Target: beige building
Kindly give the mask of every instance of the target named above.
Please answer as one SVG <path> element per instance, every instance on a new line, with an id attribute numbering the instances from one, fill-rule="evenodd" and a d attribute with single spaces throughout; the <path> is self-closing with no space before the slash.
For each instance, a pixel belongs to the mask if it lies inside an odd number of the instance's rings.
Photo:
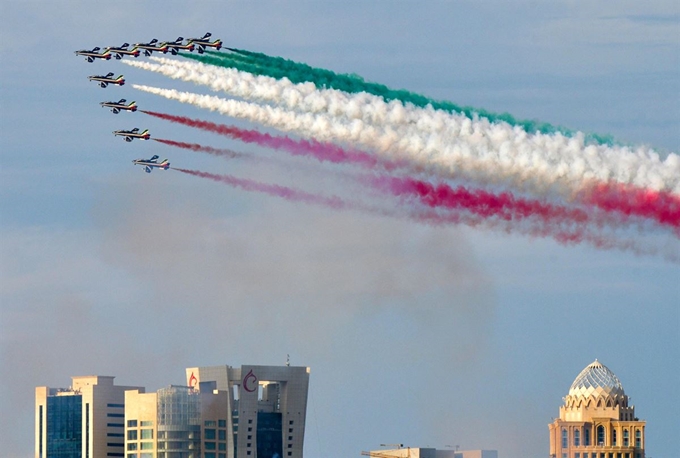
<path id="1" fill-rule="evenodd" d="M 125 393 L 125 442 L 126 458 L 226 458 L 233 455 L 234 446 L 227 432 L 230 415 L 228 408 L 228 397 L 226 392 L 214 389 L 214 384 L 201 384 L 200 391 L 187 386 L 171 386 L 159 390 L 155 393 L 145 393 L 137 391 L 129 391 Z"/>
<path id="2" fill-rule="evenodd" d="M 303 458 L 303 451 L 310 368 L 306 367 L 244 365 L 239 368 L 223 365 L 218 366 L 186 368 L 187 385 L 196 388 L 202 393 L 205 386 L 227 393 L 228 412 L 226 433 L 228 437 L 227 457 L 218 456 L 217 458 L 253 458 L 258 457 Z"/>
<path id="3" fill-rule="evenodd" d="M 135 389 L 144 392 L 144 387 L 122 386 L 114 385 L 112 376 L 72 376 L 72 385 L 67 388 L 50 388 L 46 386 L 35 387 L 35 458 L 49 458 L 53 456 L 78 456 L 84 458 L 124 457 L 124 440 L 125 390 Z"/>
<path id="4" fill-rule="evenodd" d="M 613 372 L 596 360 L 578 375 L 571 386 L 568 394 L 564 399 L 564 405 L 560 407 L 560 416 L 549 425 L 550 439 L 550 456 L 554 458 L 645 458 L 645 422 L 638 419 L 635 414 L 635 407 L 631 406 L 619 380 Z"/>

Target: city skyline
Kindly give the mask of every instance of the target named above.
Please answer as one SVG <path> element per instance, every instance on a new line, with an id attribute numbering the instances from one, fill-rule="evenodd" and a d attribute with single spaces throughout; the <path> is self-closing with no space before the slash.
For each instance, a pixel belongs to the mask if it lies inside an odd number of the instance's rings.
<path id="1" fill-rule="evenodd" d="M 531 1 L 360 3 L 199 3 L 167 2 L 163 8 L 127 3 L 90 8 L 85 2 L 4 2 L 0 35 L 1 164 L 0 197 L 0 321 L 3 410 L 16 416 L 3 419 L 1 440 L 10 456 L 32 457 L 33 386 L 58 384 L 71 374 L 114 373 L 118 383 L 159 387 L 186 382 L 180 368 L 240 360 L 265 365 L 301 362 L 312 368 L 305 447 L 306 456 L 346 457 L 385 442 L 497 450 L 502 458 L 548 455 L 548 426 L 576 374 L 596 358 L 611 369 L 634 399 L 637 414 L 649 423 L 645 438 L 648 457 L 668 456 L 675 450 L 671 438 L 680 425 L 676 416 L 680 327 L 678 265 L 659 257 L 574 245 L 482 228 L 435 226 L 354 211 L 337 212 L 232 189 L 167 170 L 144 174 L 130 160 L 157 154 L 177 166 L 230 174 L 269 183 L 290 183 L 337 191 L 336 171 L 136 113 L 112 114 L 98 102 L 124 98 L 148 109 L 252 129 L 259 126 L 135 91 L 133 84 L 210 92 L 112 61 L 88 63 L 73 50 L 211 33 L 229 46 L 280 56 L 461 104 L 612 136 L 623 143 L 650 145 L 667 155 L 680 147 L 680 6 L 671 1 L 539 4 Z M 264 161 L 229 161 L 140 140 L 125 143 L 111 131 L 138 127 L 160 138 L 201 143 L 263 157 Z M 111 72 L 125 75 L 125 86 L 101 88 L 86 76 Z"/>

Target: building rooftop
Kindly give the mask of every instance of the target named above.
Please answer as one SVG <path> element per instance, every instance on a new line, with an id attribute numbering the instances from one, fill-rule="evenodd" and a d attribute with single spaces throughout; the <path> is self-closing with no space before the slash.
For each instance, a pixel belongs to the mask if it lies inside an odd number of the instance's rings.
<path id="1" fill-rule="evenodd" d="M 569 391 L 569 396 L 582 396 L 587 397 L 596 394 L 602 394 L 614 396 L 625 394 L 621 383 L 614 373 L 596 359 L 593 363 L 589 364 L 576 378 L 572 384 Z"/>

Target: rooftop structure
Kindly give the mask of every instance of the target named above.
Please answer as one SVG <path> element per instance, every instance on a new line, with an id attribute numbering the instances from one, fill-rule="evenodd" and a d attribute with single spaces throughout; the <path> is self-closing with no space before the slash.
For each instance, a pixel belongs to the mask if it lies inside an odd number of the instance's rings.
<path id="1" fill-rule="evenodd" d="M 635 407 L 628 404 L 629 400 L 618 377 L 607 367 L 596 360 L 581 371 L 572 384 L 560 410 L 560 416 L 549 425 L 550 437 L 550 456 L 557 458 L 645 458 L 644 445 L 645 421 L 640 421 L 635 415 Z"/>

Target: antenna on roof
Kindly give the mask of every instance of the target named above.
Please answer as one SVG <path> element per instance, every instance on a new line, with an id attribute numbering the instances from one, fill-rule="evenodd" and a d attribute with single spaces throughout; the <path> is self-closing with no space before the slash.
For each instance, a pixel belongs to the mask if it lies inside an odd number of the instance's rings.
<path id="1" fill-rule="evenodd" d="M 287 354 L 286 365 L 287 367 L 290 366 L 290 356 L 291 355 Z"/>

